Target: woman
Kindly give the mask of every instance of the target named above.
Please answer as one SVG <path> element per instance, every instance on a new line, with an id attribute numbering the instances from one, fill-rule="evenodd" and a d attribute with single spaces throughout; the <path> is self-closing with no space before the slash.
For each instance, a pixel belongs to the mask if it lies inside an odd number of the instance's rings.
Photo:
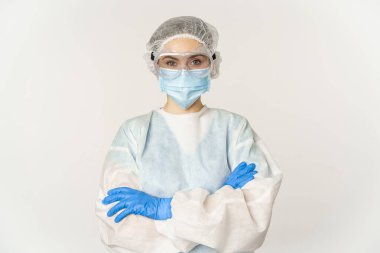
<path id="1" fill-rule="evenodd" d="M 103 166 L 96 208 L 102 242 L 110 252 L 155 252 L 159 253 L 182 252 L 252 252 L 263 244 L 270 221 L 272 208 L 281 183 L 282 175 L 259 136 L 254 131 L 245 117 L 223 109 L 209 107 L 201 102 L 201 94 L 209 90 L 210 79 L 217 77 L 219 73 L 220 55 L 216 50 L 218 34 L 214 27 L 198 18 L 190 16 L 182 16 L 169 19 L 159 26 L 147 44 L 148 52 L 146 56 L 150 69 L 158 78 L 161 91 L 167 93 L 167 103 L 162 107 L 156 108 L 148 113 L 125 120 L 121 125 L 109 149 Z"/>

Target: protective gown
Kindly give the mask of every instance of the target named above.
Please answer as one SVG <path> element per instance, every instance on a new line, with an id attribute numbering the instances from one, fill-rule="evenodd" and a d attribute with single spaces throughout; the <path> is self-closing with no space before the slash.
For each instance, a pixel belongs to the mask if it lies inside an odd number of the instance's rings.
<path id="1" fill-rule="evenodd" d="M 125 120 L 118 129 L 106 156 L 101 176 L 95 211 L 99 222 L 100 238 L 110 253 L 148 252 L 153 253 L 189 252 L 196 253 L 232 252 L 236 253 L 251 252 L 260 247 L 264 241 L 271 220 L 272 208 L 282 180 L 282 174 L 263 142 L 253 129 L 246 118 L 241 115 L 222 109 L 209 107 L 205 104 L 200 111 L 183 114 L 174 114 L 167 112 L 161 107 L 153 109 L 148 113 Z M 172 197 L 172 219 L 156 220 L 139 215 L 129 215 L 119 223 L 114 222 L 114 216 L 108 217 L 106 213 L 113 205 L 104 206 L 101 202 L 111 188 L 126 186 L 143 191 L 156 197 Z M 231 172 L 241 161 L 254 162 L 258 172 L 253 180 L 249 182 L 240 189 L 234 189 L 228 185 L 221 187 Z"/>

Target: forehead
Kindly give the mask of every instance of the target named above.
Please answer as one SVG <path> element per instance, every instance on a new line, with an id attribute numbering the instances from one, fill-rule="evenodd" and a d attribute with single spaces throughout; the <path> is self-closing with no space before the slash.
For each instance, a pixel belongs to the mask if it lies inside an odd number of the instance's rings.
<path id="1" fill-rule="evenodd" d="M 194 39 L 188 38 L 177 38 L 167 42 L 164 46 L 164 51 L 169 52 L 193 52 L 199 50 L 199 49 L 202 45 L 201 43 Z"/>
<path id="2" fill-rule="evenodd" d="M 204 60 L 208 60 L 208 56 L 204 54 L 196 53 L 198 52 L 192 53 L 191 52 L 185 53 L 177 53 L 179 54 L 172 52 L 168 53 L 164 53 L 158 57 L 160 58 L 158 59 L 172 59 L 176 60 L 185 59 L 183 60 L 195 59 L 195 58 L 203 61 Z"/>

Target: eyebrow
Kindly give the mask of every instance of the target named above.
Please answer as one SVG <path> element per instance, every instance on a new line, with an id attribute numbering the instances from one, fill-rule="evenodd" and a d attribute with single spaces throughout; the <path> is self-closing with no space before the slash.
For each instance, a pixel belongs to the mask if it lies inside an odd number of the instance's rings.
<path id="1" fill-rule="evenodd" d="M 163 59 L 170 58 L 175 60 L 179 60 L 177 58 L 170 56 L 164 56 Z"/>
<path id="2" fill-rule="evenodd" d="M 164 56 L 163 55 L 162 59 L 170 58 L 171 59 L 177 60 L 179 59 L 172 56 L 168 55 Z M 204 56 L 200 54 L 196 54 L 189 57 L 189 58 L 204 57 Z"/>

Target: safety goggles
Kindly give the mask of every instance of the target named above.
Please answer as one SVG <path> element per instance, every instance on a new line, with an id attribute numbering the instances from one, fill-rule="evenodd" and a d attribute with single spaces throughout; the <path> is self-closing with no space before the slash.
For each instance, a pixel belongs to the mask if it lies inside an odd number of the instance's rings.
<path id="1" fill-rule="evenodd" d="M 206 76 L 210 74 L 213 64 L 212 58 L 207 52 L 201 51 L 194 52 L 162 52 L 155 56 L 154 59 L 156 69 L 161 77 L 172 79 L 177 78 L 184 71 L 192 76 L 196 78 L 201 78 Z"/>

